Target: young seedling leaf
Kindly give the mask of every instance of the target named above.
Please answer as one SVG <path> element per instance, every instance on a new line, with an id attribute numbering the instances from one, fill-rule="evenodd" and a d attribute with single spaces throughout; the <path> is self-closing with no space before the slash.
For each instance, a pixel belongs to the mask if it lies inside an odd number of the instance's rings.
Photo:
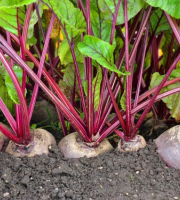
<path id="1" fill-rule="evenodd" d="M 7 88 L 8 92 L 8 93 L 10 97 L 13 101 L 14 103 L 19 104 L 20 102 L 19 103 L 19 98 L 14 85 L 12 81 L 10 76 L 9 75 L 7 71 L 6 70 L 5 79 L 5 84 Z M 14 66 L 13 69 L 21 85 L 22 81 L 22 77 L 23 73 L 21 68 L 17 66 Z"/>
<path id="2" fill-rule="evenodd" d="M 115 65 L 114 66 L 113 54 L 115 47 L 104 41 L 100 39 L 93 36 L 86 35 L 84 38 L 84 42 L 80 42 L 78 45 L 78 47 L 81 53 L 95 60 L 101 65 L 105 68 L 113 72 L 115 72 L 119 75 L 127 75 L 130 73 L 124 72 L 124 73 L 118 70 L 117 69 Z"/>
<path id="3" fill-rule="evenodd" d="M 146 4 L 147 3 L 152 6 L 154 7 L 158 7 L 165 11 L 170 15 L 175 18 L 179 19 L 180 17 L 180 13 L 179 4 L 180 4 L 179 0 L 170 0 L 172 1 L 166 0 L 146 0 Z"/>
<path id="4" fill-rule="evenodd" d="M 72 3 L 68 0 L 63 0 L 59 1 L 55 0 L 46 0 L 42 1 L 45 2 L 54 12 L 65 27 L 67 32 L 70 39 L 75 37 L 86 30 L 86 25 L 84 17 L 80 9 L 74 7 L 73 3 Z"/>
<path id="5" fill-rule="evenodd" d="M 119 0 L 98 0 L 99 7 L 103 14 L 106 20 L 111 21 L 112 21 L 118 1 Z M 145 5 L 145 1 L 143 0 L 128 0 L 128 20 L 129 20 L 135 16 Z M 124 22 L 124 0 L 122 0 L 120 6 L 117 18 L 116 24 L 123 24 Z"/>

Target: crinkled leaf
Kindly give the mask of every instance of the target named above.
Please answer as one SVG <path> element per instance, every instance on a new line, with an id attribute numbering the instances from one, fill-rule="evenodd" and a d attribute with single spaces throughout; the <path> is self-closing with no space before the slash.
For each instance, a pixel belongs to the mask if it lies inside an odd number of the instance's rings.
<path id="1" fill-rule="evenodd" d="M 5 79 L 5 84 L 7 88 L 8 92 L 8 93 L 10 97 L 14 102 L 14 103 L 19 104 L 19 98 L 14 85 L 12 81 L 10 76 L 9 75 L 7 71 L 6 70 Z M 17 66 L 14 66 L 13 69 L 18 79 L 20 84 L 22 83 L 22 77 L 23 73 L 21 68 Z"/>
<path id="2" fill-rule="evenodd" d="M 44 1 L 54 12 L 63 24 L 65 27 L 68 33 L 68 35 L 70 38 L 70 39 L 75 37 L 86 30 L 86 25 L 84 17 L 80 9 L 74 7 L 74 5 L 68 0 L 63 0 L 59 1 L 55 0 L 44 0 Z"/>
<path id="3" fill-rule="evenodd" d="M 97 69 L 97 73 L 95 78 L 94 79 L 92 85 L 93 83 L 93 90 L 94 104 L 94 108 L 96 112 L 98 109 L 100 97 L 100 91 L 102 79 L 102 71 L 100 65 Z"/>
<path id="4" fill-rule="evenodd" d="M 178 0 L 170 0 L 172 1 L 166 0 L 145 0 L 146 2 L 147 3 L 152 6 L 154 7 L 158 7 L 165 11 L 173 17 L 179 19 L 180 17 L 180 11 L 179 7 L 180 5 L 180 1 Z"/>
<path id="5" fill-rule="evenodd" d="M 99 7 L 103 14 L 106 20 L 111 21 L 112 21 L 118 1 L 119 0 L 98 0 Z M 145 1 L 141 0 L 128 0 L 128 20 L 132 18 L 144 7 L 145 3 Z M 122 0 L 119 10 L 117 19 L 116 24 L 123 24 L 124 22 L 124 0 Z"/>
<path id="6" fill-rule="evenodd" d="M 171 113 L 172 117 L 176 119 L 176 121 L 180 122 L 180 97 L 179 93 L 175 93 L 162 99 L 163 102 L 166 103 L 167 107 L 171 110 Z M 153 74 L 151 82 L 150 87 L 151 88 L 158 86 L 161 82 L 164 77 L 164 75 L 161 75 L 157 72 Z M 163 88 L 160 92 L 161 93 L 171 90 L 175 88 L 180 87 L 180 82 L 176 82 L 176 83 L 169 85 Z M 169 80 L 180 77 L 180 69 L 175 69 L 171 74 Z"/>
<path id="7" fill-rule="evenodd" d="M 74 63 L 73 60 L 71 52 L 67 39 L 66 39 L 64 40 L 63 40 L 59 47 L 58 53 L 62 64 L 65 65 L 72 63 Z M 80 37 L 78 37 L 75 41 L 74 51 L 76 56 L 76 59 L 78 63 L 83 63 L 83 56 L 81 52 L 79 50 L 77 46 L 80 41 L 81 41 Z"/>
<path id="8" fill-rule="evenodd" d="M 78 47 L 81 53 L 95 60 L 101 65 L 111 71 L 115 72 L 119 75 L 125 75 L 130 74 L 126 72 L 124 73 L 118 70 L 117 69 L 114 63 L 113 56 L 113 54 L 115 47 L 104 41 L 100 39 L 93 36 L 86 35 L 84 38 L 84 42 L 80 42 L 78 45 Z"/>

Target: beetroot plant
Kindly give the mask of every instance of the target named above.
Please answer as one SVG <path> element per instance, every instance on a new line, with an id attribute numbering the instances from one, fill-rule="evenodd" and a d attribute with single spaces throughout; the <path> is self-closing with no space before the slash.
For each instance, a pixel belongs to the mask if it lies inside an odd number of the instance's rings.
<path id="1" fill-rule="evenodd" d="M 118 146 L 121 151 L 129 151 L 141 149 L 146 145 L 144 139 L 136 133 L 151 108 L 155 117 L 167 119 L 171 116 L 178 120 L 178 113 L 172 112 L 178 108 L 169 101 L 176 97 L 178 103 L 179 89 L 178 85 L 179 79 L 178 72 L 180 35 L 178 25 L 178 21 L 169 16 L 179 17 L 166 8 L 153 8 L 154 1 L 148 0 L 131 1 L 121 0 L 112 1 L 108 0 L 79 0 L 75 1 L 65 0 L 60 1 L 50 0 L 45 0 L 30 4 L 26 10 L 26 15 L 29 19 L 36 16 L 36 22 L 33 26 L 31 42 L 35 39 L 37 43 L 29 43 L 30 49 L 26 48 L 27 31 L 30 26 L 25 18 L 24 26 L 20 25 L 18 13 L 20 9 L 16 9 L 17 26 L 8 25 L 18 32 L 12 31 L 3 24 L 0 37 L 1 60 L 4 66 L 9 73 L 19 96 L 17 84 L 14 79 L 13 69 L 14 63 L 23 70 L 22 85 L 18 86 L 22 92 L 22 96 L 25 102 L 25 88 L 30 85 L 33 90 L 31 104 L 23 110 L 16 106 L 16 114 L 21 122 L 27 119 L 26 123 L 30 122 L 39 86 L 56 107 L 62 130 L 65 136 L 59 143 L 59 147 L 66 157 L 96 156 L 104 151 L 111 149 L 112 147 L 105 138 L 114 131 L 121 139 Z M 64 40 L 60 39 L 59 35 L 52 39 L 52 27 L 55 20 L 60 26 Z M 48 31 L 44 31 L 43 15 L 47 10 L 51 12 Z M 10 115 L 2 102 L 1 108 L 12 127 Z M 24 127 L 22 133 L 26 135 L 28 127 L 24 123 L 20 123 L 19 127 Z M 77 131 L 67 135 L 67 121 L 71 123 L 70 132 Z M 135 114 L 141 110 L 140 118 L 135 124 Z M 68 88 L 70 94 L 63 93 L 62 86 Z M 23 145 L 28 145 L 31 138 L 29 133 L 28 139 Z M 20 107 L 25 106 L 19 95 Z M 33 69 L 29 68 L 27 61 L 34 65 Z M 163 52 L 162 56 L 157 55 L 160 48 Z M 43 38 L 43 45 L 39 38 Z M 10 61 L 5 58 L 7 54 Z M 20 55 L 16 52 L 20 49 Z M 157 105 L 155 101 L 161 101 Z M 13 131 L 17 130 L 12 126 Z M 30 83 L 26 83 L 28 78 Z M 158 108 L 163 107 L 163 111 Z M 3 127 L 1 131 L 5 133 Z"/>
<path id="2" fill-rule="evenodd" d="M 35 102 L 37 95 L 38 88 L 35 86 L 30 106 L 28 108 L 25 96 L 26 96 L 26 88 L 27 76 L 25 70 L 22 70 L 13 59 L 8 60 L 3 49 L 0 52 L 0 58 L 5 70 L 3 78 L 4 78 L 8 93 L 9 97 L 12 99 L 15 104 L 15 120 L 2 98 L 0 98 L 0 106 L 2 111 L 10 125 L 13 130 L 10 130 L 2 124 L 0 124 L 0 128 L 2 132 L 7 138 L 11 140 L 6 150 L 7 152 L 16 156 L 23 156 L 25 155 L 32 156 L 36 154 L 48 153 L 48 146 L 56 143 L 55 140 L 51 134 L 44 130 L 38 129 L 34 130 L 30 130 L 30 122 Z M 12 13 L 15 13 L 16 20 L 12 21 L 10 25 L 7 21 L 3 21 L 4 26 L 2 27 L 7 29 L 5 33 L 7 41 L 2 38 L 9 46 L 11 49 L 11 41 L 10 34 L 7 30 L 10 28 L 14 33 L 18 35 L 20 43 L 20 53 L 19 57 L 25 62 L 26 61 L 24 48 L 27 40 L 27 36 L 29 24 L 31 18 L 31 14 L 33 6 L 31 4 L 27 9 L 25 16 L 24 25 L 21 35 L 21 28 L 20 19 L 19 13 L 23 15 L 22 7 L 18 6 L 23 6 L 30 2 L 26 1 L 22 2 L 19 4 L 12 5 L 18 8 L 11 8 L 13 6 L 8 3 L 4 6 L 2 2 L 1 14 L 9 8 L 8 12 L 12 9 Z M 46 43 L 48 44 L 52 27 L 52 23 L 51 23 L 48 30 Z M 44 58 L 42 58 L 41 62 L 44 63 Z M 47 50 L 47 45 L 45 47 Z M 15 24 L 15 26 L 12 25 Z"/>

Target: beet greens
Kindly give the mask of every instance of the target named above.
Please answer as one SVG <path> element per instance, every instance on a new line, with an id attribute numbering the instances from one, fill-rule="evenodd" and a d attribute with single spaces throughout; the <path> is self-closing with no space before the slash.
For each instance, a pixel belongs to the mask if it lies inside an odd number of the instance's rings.
<path id="1" fill-rule="evenodd" d="M 151 109 L 154 117 L 158 117 L 162 119 L 168 119 L 172 116 L 178 121 L 179 112 L 175 112 L 179 104 L 179 80 L 180 40 L 179 21 L 174 18 L 179 18 L 179 13 L 165 7 L 159 8 L 154 8 L 162 5 L 150 0 L 129 1 L 125 0 L 88 0 L 84 1 L 80 0 L 75 1 L 65 0 L 58 1 L 54 0 L 40 0 L 39 2 L 24 0 L 20 4 L 0 5 L 0 17 L 7 9 L 12 10 L 14 18 L 10 21 L 12 15 L 7 14 L 8 18 L 0 21 L 0 58 L 17 93 L 12 94 L 9 88 L 10 97 L 15 104 L 15 120 L 8 109 L 8 107 L 0 97 L 0 107 L 16 135 L 10 133 L 0 125 L 0 130 L 8 137 L 17 143 L 27 144 L 31 140 L 30 131 L 30 123 L 39 88 L 55 105 L 63 133 L 67 135 L 67 120 L 71 125 L 70 131 L 76 130 L 86 143 L 94 142 L 94 146 L 98 145 L 103 139 L 113 132 L 117 133 L 123 140 L 130 140 L 135 137 L 146 116 Z M 26 104 L 26 91 L 31 88 L 32 92 L 30 104 Z M 135 119 L 136 112 L 144 110 L 136 124 Z M 16 68 L 21 69 L 20 80 L 16 74 Z M 63 93 L 62 85 L 69 91 L 69 95 Z M 176 98 L 177 104 L 172 106 L 172 99 Z M 53 36 L 54 28 L 59 34 Z M 30 19 L 35 19 L 34 24 L 30 23 Z M 162 54 L 158 55 L 161 49 Z"/>

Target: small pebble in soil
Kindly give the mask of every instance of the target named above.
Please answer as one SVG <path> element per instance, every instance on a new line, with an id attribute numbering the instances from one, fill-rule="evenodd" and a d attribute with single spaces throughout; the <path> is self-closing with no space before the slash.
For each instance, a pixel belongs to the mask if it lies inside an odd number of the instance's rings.
<path id="1" fill-rule="evenodd" d="M 9 195 L 9 193 L 7 192 L 3 194 L 3 197 L 8 197 Z"/>
<path id="2" fill-rule="evenodd" d="M 22 184 L 28 186 L 28 184 L 30 180 L 29 175 L 25 175 L 21 181 Z"/>

